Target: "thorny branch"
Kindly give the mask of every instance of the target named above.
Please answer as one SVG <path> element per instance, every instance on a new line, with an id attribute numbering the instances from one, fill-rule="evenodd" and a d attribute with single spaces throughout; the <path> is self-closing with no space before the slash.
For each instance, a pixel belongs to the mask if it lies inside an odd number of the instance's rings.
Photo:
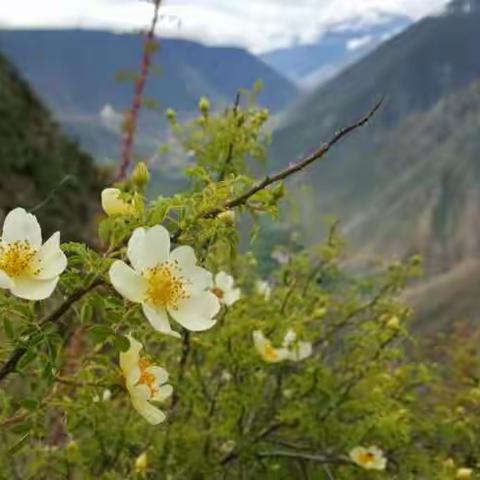
<path id="1" fill-rule="evenodd" d="M 138 120 L 142 105 L 143 95 L 150 70 L 155 46 L 155 31 L 159 18 L 159 11 L 162 0 L 154 0 L 154 12 L 149 30 L 146 35 L 144 43 L 139 77 L 136 81 L 133 102 L 130 110 L 126 112 L 123 127 L 124 132 L 122 150 L 122 157 L 118 173 L 117 180 L 121 180 L 125 179 L 128 169 L 132 161 L 133 149 Z"/>
<path id="2" fill-rule="evenodd" d="M 222 207 L 213 208 L 200 214 L 196 219 L 209 218 L 214 218 L 224 211 L 245 205 L 252 196 L 272 185 L 286 179 L 292 175 L 303 170 L 316 161 L 322 158 L 338 143 L 349 134 L 367 124 L 380 108 L 384 101 L 382 97 L 368 113 L 360 120 L 338 131 L 329 141 L 325 143 L 318 149 L 303 159 L 272 175 L 268 175 L 251 187 L 249 190 L 225 203 Z M 176 241 L 184 231 L 179 229 L 172 234 L 172 241 Z"/>

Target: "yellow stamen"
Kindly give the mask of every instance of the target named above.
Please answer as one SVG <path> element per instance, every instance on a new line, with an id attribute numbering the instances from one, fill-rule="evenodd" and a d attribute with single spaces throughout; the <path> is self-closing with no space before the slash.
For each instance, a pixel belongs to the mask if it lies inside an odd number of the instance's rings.
<path id="1" fill-rule="evenodd" d="M 272 345 L 269 341 L 264 346 L 263 351 L 263 355 L 266 360 L 270 362 L 275 362 L 279 360 L 279 356 L 277 351 Z"/>
<path id="2" fill-rule="evenodd" d="M 158 389 L 156 385 L 156 381 L 155 377 L 152 373 L 147 371 L 147 368 L 151 365 L 151 361 L 145 358 L 141 358 L 139 361 L 140 374 L 140 378 L 138 382 L 139 385 L 142 384 L 146 385 L 149 389 L 152 396 L 156 393 Z"/>
<path id="3" fill-rule="evenodd" d="M 371 452 L 364 452 L 359 455 L 359 463 L 363 465 L 368 465 L 372 463 L 375 459 L 375 455 Z"/>
<path id="4" fill-rule="evenodd" d="M 38 251 L 25 241 L 17 241 L 9 244 L 0 244 L 0 270 L 3 270 L 9 277 L 18 277 L 27 271 L 32 265 L 32 259 Z"/>
<path id="5" fill-rule="evenodd" d="M 187 294 L 184 287 L 185 283 L 178 271 L 176 263 L 166 262 L 153 268 L 149 269 L 144 272 L 144 277 L 148 280 L 148 285 L 145 297 L 146 301 L 158 307 L 163 307 L 176 308 L 180 300 L 188 298 Z"/>

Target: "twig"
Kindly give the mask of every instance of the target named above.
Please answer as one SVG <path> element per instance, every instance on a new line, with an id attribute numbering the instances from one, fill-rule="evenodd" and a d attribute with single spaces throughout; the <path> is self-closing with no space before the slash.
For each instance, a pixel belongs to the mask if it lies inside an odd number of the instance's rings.
<path id="1" fill-rule="evenodd" d="M 141 63 L 140 75 L 135 84 L 134 96 L 131 109 L 126 114 L 124 124 L 124 135 L 122 147 L 122 158 L 117 177 L 118 181 L 123 180 L 126 176 L 129 167 L 131 163 L 135 138 L 138 122 L 138 118 L 141 110 L 143 94 L 150 70 L 152 61 L 153 48 L 155 36 L 155 31 L 159 18 L 159 10 L 162 0 L 154 0 L 154 12 L 149 30 L 145 38 Z"/>
<path id="2" fill-rule="evenodd" d="M 71 295 L 55 310 L 38 323 L 40 328 L 47 324 L 55 323 L 77 302 L 94 289 L 104 284 L 104 280 L 98 279 L 88 286 L 77 290 Z M 20 359 L 24 356 L 27 351 L 26 346 L 18 346 L 13 352 L 8 360 L 3 365 L 0 369 L 0 382 L 11 373 L 14 372 Z"/>
<path id="3" fill-rule="evenodd" d="M 254 185 L 248 190 L 242 194 L 227 202 L 221 207 L 217 207 L 206 211 L 198 215 L 197 219 L 208 218 L 214 218 L 224 211 L 245 205 L 249 199 L 257 193 L 274 184 L 287 178 L 296 173 L 301 171 L 316 161 L 324 157 L 330 150 L 334 146 L 349 134 L 368 123 L 370 120 L 380 108 L 383 103 L 383 97 L 374 106 L 367 115 L 353 124 L 338 131 L 331 140 L 324 144 L 317 150 L 300 161 L 291 165 L 275 174 L 266 177 Z M 176 241 L 183 232 L 181 228 L 172 234 L 172 241 Z"/>
<path id="4" fill-rule="evenodd" d="M 236 133 L 236 129 L 240 128 L 243 121 L 242 116 L 238 116 L 238 111 L 239 109 L 241 92 L 239 90 L 236 95 L 234 104 L 233 109 L 233 115 L 236 120 L 235 128 L 236 127 L 231 140 L 228 147 L 227 156 L 224 163 L 221 171 L 218 178 L 218 181 L 223 181 L 227 172 L 227 170 L 233 158 L 233 153 L 235 145 L 235 141 L 234 137 Z"/>

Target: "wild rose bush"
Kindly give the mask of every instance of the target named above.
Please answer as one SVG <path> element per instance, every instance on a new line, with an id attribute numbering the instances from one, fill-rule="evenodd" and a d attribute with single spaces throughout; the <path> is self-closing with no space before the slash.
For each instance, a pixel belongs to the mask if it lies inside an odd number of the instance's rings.
<path id="1" fill-rule="evenodd" d="M 170 155 L 187 155 L 194 159 L 185 172 L 191 187 L 168 198 L 148 196 L 149 171 L 140 162 L 127 180 L 106 188 L 100 200 L 105 214 L 98 227 L 98 250 L 79 243 L 60 244 L 61 231 L 42 244 L 41 228 L 33 215 L 18 207 L 6 216 L 0 247 L 0 387 L 0 478 L 45 479 L 205 478 L 420 479 L 474 478 L 478 455 L 478 386 L 451 362 L 456 384 L 447 372 L 414 355 L 416 340 L 407 332 L 411 310 L 397 299 L 405 284 L 421 270 L 418 258 L 354 276 L 343 268 L 343 244 L 333 223 L 324 244 L 300 250 L 285 244 L 268 276 L 259 274 L 267 259 L 254 256 L 255 246 L 265 224 L 279 221 L 279 208 L 285 193 L 281 175 L 255 181 L 252 162 L 266 160 L 268 135 L 263 132 L 269 114 L 250 105 L 233 107 L 216 116 L 206 100 L 201 100 L 198 119 L 180 125 L 173 110 L 167 113 L 177 143 Z"/>

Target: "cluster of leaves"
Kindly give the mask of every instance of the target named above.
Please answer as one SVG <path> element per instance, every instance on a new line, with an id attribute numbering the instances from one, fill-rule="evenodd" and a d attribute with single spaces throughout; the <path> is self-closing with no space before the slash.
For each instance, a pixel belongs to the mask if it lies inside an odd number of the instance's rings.
<path id="1" fill-rule="evenodd" d="M 199 120 L 181 127 L 170 113 L 175 132 L 187 152 L 194 152 L 195 163 L 188 170 L 192 188 L 171 197 L 148 201 L 134 178 L 121 185 L 134 208 L 127 214 L 108 217 L 99 224 L 99 236 L 105 248 L 97 252 L 81 244 L 64 244 L 69 266 L 61 278 L 59 292 L 48 302 L 31 304 L 0 293 L 0 357 L 3 367 L 18 351 L 22 355 L 14 370 L 0 379 L 0 478 L 49 479 L 202 478 L 435 479 L 455 479 L 456 465 L 474 467 L 477 461 L 479 384 L 470 363 L 475 353 L 455 356 L 450 363 L 455 376 L 441 375 L 435 365 L 411 354 L 414 345 L 406 327 L 412 312 L 397 299 L 408 280 L 418 275 L 421 267 L 418 258 L 355 275 L 343 266 L 342 242 L 333 223 L 328 238 L 319 246 L 299 249 L 298 241 L 267 269 L 252 253 L 254 239 L 241 243 L 242 232 L 256 229 L 239 218 L 248 211 L 255 221 L 264 216 L 276 217 L 284 190 L 281 184 L 261 190 L 231 209 L 226 206 L 257 182 L 250 174 L 252 160 L 265 158 L 267 137 L 261 130 L 269 115 L 248 104 L 244 109 L 239 103 L 216 116 L 202 100 Z M 193 246 L 203 266 L 213 272 L 228 271 L 242 290 L 242 297 L 232 306 L 221 310 L 215 327 L 204 333 L 183 332 L 181 341 L 152 331 L 139 306 L 122 299 L 109 285 L 107 273 L 113 259 L 124 258 L 126 242 L 136 227 L 164 224 L 176 244 Z M 168 370 L 175 395 L 164 407 L 168 421 L 153 427 L 133 410 L 118 365 L 119 353 L 128 349 L 130 331 L 143 343 L 150 358 Z M 300 362 L 266 363 L 253 347 L 252 332 L 262 330 L 277 346 L 289 329 L 314 346 L 312 356 Z M 388 459 L 387 471 L 367 472 L 351 462 L 348 452 L 358 445 L 378 445 Z M 272 289 L 268 295 L 257 289 L 258 280 L 268 281 Z M 258 272 L 270 272 L 267 279 Z"/>

